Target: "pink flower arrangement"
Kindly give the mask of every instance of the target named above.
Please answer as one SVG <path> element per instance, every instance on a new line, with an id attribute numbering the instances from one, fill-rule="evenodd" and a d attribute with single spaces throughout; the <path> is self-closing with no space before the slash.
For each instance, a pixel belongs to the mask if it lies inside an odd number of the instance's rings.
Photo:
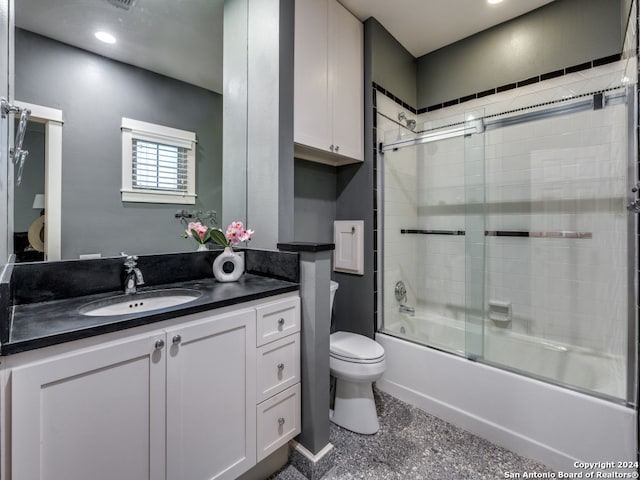
<path id="1" fill-rule="evenodd" d="M 204 244 L 211 239 L 210 237 L 212 229 L 198 221 L 199 222 L 190 222 L 187 227 L 185 231 L 185 238 L 190 237 L 195 239 L 199 244 Z"/>
<path id="2" fill-rule="evenodd" d="M 235 221 L 237 222 L 233 222 L 229 225 L 225 234 L 226 239 L 230 242 L 231 245 L 225 245 L 227 246 L 236 245 L 241 242 L 249 241 L 254 231 L 249 229 L 245 229 L 243 223 L 239 221 Z"/>
<path id="3" fill-rule="evenodd" d="M 208 227 L 200 222 L 190 222 L 185 232 L 185 238 L 190 237 L 195 239 L 198 243 L 203 244 L 210 241 L 213 241 L 226 248 L 230 248 L 241 242 L 249 241 L 255 231 L 244 228 L 243 222 L 235 221 L 230 224 L 225 233 L 221 229 Z"/>

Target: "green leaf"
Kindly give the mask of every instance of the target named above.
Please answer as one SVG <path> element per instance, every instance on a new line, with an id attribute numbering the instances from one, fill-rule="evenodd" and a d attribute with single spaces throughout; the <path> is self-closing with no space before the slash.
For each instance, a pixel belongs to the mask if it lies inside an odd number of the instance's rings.
<path id="1" fill-rule="evenodd" d="M 229 241 L 221 230 L 213 228 L 212 228 L 207 232 L 210 234 L 210 238 L 221 246 L 226 247 L 230 246 L 230 242 Z"/>

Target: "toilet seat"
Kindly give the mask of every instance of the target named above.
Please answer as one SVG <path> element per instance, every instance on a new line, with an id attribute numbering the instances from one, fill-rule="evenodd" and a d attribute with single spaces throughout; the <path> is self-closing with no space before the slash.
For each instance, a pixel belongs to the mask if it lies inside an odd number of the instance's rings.
<path id="1" fill-rule="evenodd" d="M 382 346 L 373 340 L 365 336 L 348 332 L 336 332 L 330 335 L 330 356 L 336 359 L 348 362 L 368 364 L 373 363 L 378 363 L 384 360 L 384 350 Z"/>

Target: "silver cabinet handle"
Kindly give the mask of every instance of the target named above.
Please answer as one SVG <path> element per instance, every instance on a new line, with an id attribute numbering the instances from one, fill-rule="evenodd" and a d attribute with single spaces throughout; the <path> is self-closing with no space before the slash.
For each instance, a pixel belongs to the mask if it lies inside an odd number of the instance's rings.
<path id="1" fill-rule="evenodd" d="M 155 342 L 155 349 L 158 350 L 162 349 L 165 345 L 165 344 L 164 340 L 160 339 Z"/>
<path id="2" fill-rule="evenodd" d="M 285 322 L 285 319 L 283 318 L 279 318 L 277 322 L 279 326 L 283 326 Z"/>
<path id="3" fill-rule="evenodd" d="M 181 341 L 181 336 L 179 335 L 174 335 L 172 339 L 172 343 L 175 345 L 179 344 Z"/>
<path id="4" fill-rule="evenodd" d="M 279 419 L 278 417 L 278 424 L 279 426 L 283 426 L 285 423 L 285 419 L 284 417 L 280 417 Z"/>
<path id="5" fill-rule="evenodd" d="M 281 371 L 284 369 L 285 365 L 283 363 L 279 363 L 277 366 L 277 369 Z"/>

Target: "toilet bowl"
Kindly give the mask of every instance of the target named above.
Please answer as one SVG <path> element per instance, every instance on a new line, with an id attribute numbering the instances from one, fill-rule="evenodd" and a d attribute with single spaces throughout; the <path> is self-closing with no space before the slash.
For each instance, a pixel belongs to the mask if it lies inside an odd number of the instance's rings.
<path id="1" fill-rule="evenodd" d="M 373 434 L 378 431 L 379 426 L 372 388 L 372 383 L 381 377 L 385 370 L 385 357 L 383 347 L 372 339 L 361 335 L 347 332 L 336 332 L 330 335 L 330 374 L 336 378 L 334 409 L 330 414 L 331 421 L 342 427 L 360 434 Z M 338 284 L 332 281 L 330 289 L 331 309 Z"/>

